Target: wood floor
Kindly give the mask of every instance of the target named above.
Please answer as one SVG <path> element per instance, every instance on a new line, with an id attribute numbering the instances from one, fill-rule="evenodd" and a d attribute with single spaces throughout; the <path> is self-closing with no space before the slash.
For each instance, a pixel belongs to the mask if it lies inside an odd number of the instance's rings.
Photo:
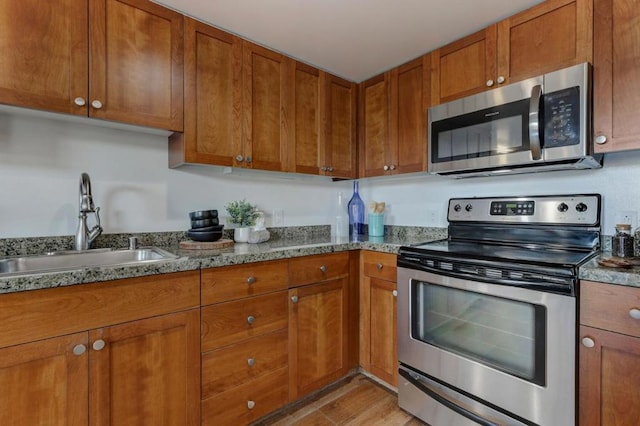
<path id="1" fill-rule="evenodd" d="M 362 426 L 384 425 L 389 426 L 420 426 L 424 424 L 399 408 L 397 404 L 397 397 L 394 393 L 364 376 L 358 374 L 325 391 L 310 399 L 297 404 L 283 412 L 258 423 L 254 426 L 328 426 L 339 425 Z"/>

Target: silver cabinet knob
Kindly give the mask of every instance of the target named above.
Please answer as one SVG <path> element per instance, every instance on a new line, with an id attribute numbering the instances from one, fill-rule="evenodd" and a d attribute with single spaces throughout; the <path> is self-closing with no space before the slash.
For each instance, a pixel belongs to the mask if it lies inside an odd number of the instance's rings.
<path id="1" fill-rule="evenodd" d="M 377 267 L 378 270 L 381 270 L 383 268 L 383 264 L 381 263 L 377 263 L 376 267 Z"/>
<path id="2" fill-rule="evenodd" d="M 255 365 L 255 358 L 248 358 L 247 362 L 248 366 L 252 367 L 253 366 Z"/>
<path id="3" fill-rule="evenodd" d="M 384 165 L 383 168 L 384 171 L 388 171 L 389 170 L 389 166 L 388 165 Z"/>
<path id="4" fill-rule="evenodd" d="M 487 80 L 486 85 L 488 87 L 492 87 L 494 85 L 494 81 L 492 79 L 488 79 L 490 80 Z"/>
<path id="5" fill-rule="evenodd" d="M 505 82 L 505 77 L 503 76 L 498 76 L 496 80 L 498 84 L 501 84 Z"/>
<path id="6" fill-rule="evenodd" d="M 327 168 L 327 171 L 332 172 L 334 171 L 334 168 L 330 166 Z"/>
<path id="7" fill-rule="evenodd" d="M 86 351 L 86 346 L 83 344 L 77 344 L 73 349 L 73 354 L 77 356 L 84 354 Z"/>
<path id="8" fill-rule="evenodd" d="M 101 109 L 103 105 L 100 100 L 94 100 L 91 102 L 91 106 L 96 109 Z"/>
<path id="9" fill-rule="evenodd" d="M 291 299 L 294 304 L 298 303 L 298 299 L 299 300 L 298 296 L 292 296 Z"/>
<path id="10" fill-rule="evenodd" d="M 77 97 L 74 99 L 74 103 L 78 106 L 85 106 L 86 104 L 86 100 L 82 97 Z"/>
<path id="11" fill-rule="evenodd" d="M 326 166 L 322 166 L 321 169 L 321 171 L 327 171 L 327 167 Z"/>
<path id="12" fill-rule="evenodd" d="M 106 345 L 105 341 L 101 339 L 97 339 L 99 340 L 94 341 L 92 345 L 92 348 L 97 351 L 99 351 L 103 349 Z"/>
<path id="13" fill-rule="evenodd" d="M 247 408 L 249 409 L 253 409 L 255 406 L 255 402 L 252 400 L 248 400 L 247 403 Z"/>
<path id="14" fill-rule="evenodd" d="M 254 284 L 256 282 L 256 278 L 253 276 L 249 276 L 247 279 L 247 284 L 250 285 Z"/>
<path id="15" fill-rule="evenodd" d="M 595 341 L 592 339 L 588 337 L 584 337 L 582 340 L 582 344 L 586 347 L 589 348 L 593 348 L 595 345 Z"/>
<path id="16" fill-rule="evenodd" d="M 251 315 L 247 317 L 247 322 L 250 326 L 251 325 L 256 321 L 256 318 L 253 316 Z"/>
<path id="17" fill-rule="evenodd" d="M 319 269 L 322 271 L 320 272 L 326 273 L 327 269 L 328 268 L 324 265 L 321 265 Z"/>
<path id="18" fill-rule="evenodd" d="M 397 297 L 398 293 L 397 290 L 393 290 L 392 293 L 393 296 L 396 297 Z"/>
<path id="19" fill-rule="evenodd" d="M 396 168 L 396 166 L 395 165 L 391 165 L 389 168 L 391 169 L 389 170 L 395 170 Z"/>
<path id="20" fill-rule="evenodd" d="M 242 162 L 244 161 L 244 157 L 241 155 L 237 155 L 235 158 L 237 162 Z"/>
<path id="21" fill-rule="evenodd" d="M 629 310 L 629 313 L 630 317 L 637 320 L 640 319 L 640 309 L 636 308 L 633 308 Z"/>
<path id="22" fill-rule="evenodd" d="M 250 156 L 246 156 L 248 157 L 245 157 L 245 161 L 246 163 L 250 163 L 252 162 L 252 158 Z"/>
<path id="23" fill-rule="evenodd" d="M 598 135 L 595 139 L 595 143 L 600 144 L 605 144 L 607 141 L 607 137 L 604 135 Z"/>

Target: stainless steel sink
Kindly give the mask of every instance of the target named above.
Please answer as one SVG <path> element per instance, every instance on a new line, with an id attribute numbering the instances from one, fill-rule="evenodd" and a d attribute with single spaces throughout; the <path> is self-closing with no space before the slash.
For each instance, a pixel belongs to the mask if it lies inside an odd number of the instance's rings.
<path id="1" fill-rule="evenodd" d="M 143 247 L 131 250 L 123 249 L 119 250 L 105 249 L 98 249 L 83 251 L 65 251 L 48 253 L 43 255 L 34 255 L 0 258 L 0 277 L 6 276 L 78 269 L 84 267 L 132 265 L 149 263 L 179 258 L 178 256 L 156 247 Z"/>

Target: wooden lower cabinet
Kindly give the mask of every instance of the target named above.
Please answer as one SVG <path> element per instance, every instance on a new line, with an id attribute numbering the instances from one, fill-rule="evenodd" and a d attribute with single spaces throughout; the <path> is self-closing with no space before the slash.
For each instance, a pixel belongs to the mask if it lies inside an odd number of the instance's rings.
<path id="1" fill-rule="evenodd" d="M 395 387 L 398 383 L 397 326 L 397 278 L 396 255 L 369 251 L 361 251 L 360 316 L 360 363 L 365 370 Z"/>
<path id="2" fill-rule="evenodd" d="M 340 378 L 348 373 L 348 314 L 347 310 L 348 278 L 344 277 L 289 290 L 289 302 L 290 376 L 290 388 L 291 400 L 295 400 Z"/>
<path id="3" fill-rule="evenodd" d="M 580 285 L 579 384 L 579 422 L 580 426 L 603 425 L 636 425 L 640 416 L 640 326 L 640 320 L 634 318 L 640 308 L 640 288 L 592 282 L 582 281 Z"/>

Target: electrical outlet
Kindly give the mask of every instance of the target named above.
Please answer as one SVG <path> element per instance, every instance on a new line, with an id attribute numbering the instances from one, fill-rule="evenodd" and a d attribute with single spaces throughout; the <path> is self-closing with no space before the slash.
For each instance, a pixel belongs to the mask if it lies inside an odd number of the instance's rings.
<path id="1" fill-rule="evenodd" d="M 281 209 L 274 209 L 272 214 L 273 224 L 274 227 L 280 227 L 284 226 L 284 211 Z"/>
<path id="2" fill-rule="evenodd" d="M 616 221 L 614 222 L 617 224 L 627 224 L 631 225 L 632 230 L 636 228 L 637 220 L 637 211 L 618 211 L 615 217 Z"/>

